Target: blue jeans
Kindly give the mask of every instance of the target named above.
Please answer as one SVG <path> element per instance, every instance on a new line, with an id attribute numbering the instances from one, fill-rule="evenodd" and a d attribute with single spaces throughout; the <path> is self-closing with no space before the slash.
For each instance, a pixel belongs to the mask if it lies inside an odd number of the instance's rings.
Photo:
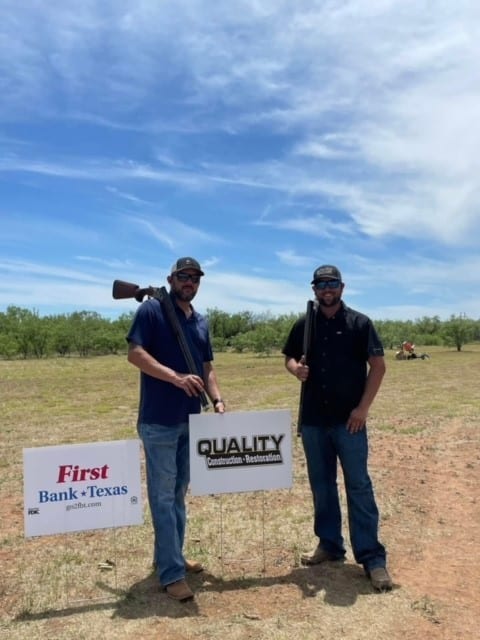
<path id="1" fill-rule="evenodd" d="M 186 520 L 185 497 L 189 482 L 189 439 L 188 422 L 172 426 L 140 423 L 138 427 L 138 433 L 143 443 L 146 462 L 146 473 L 148 497 L 155 537 L 154 548 L 154 561 L 160 582 L 164 586 L 185 578 L 185 562 L 183 554 Z"/>
<path id="2" fill-rule="evenodd" d="M 378 541 L 378 531 L 379 515 L 374 496 L 372 484 L 367 470 L 368 444 L 366 428 L 356 433 L 349 433 L 344 422 L 333 426 L 303 426 L 301 431 L 314 507 L 314 531 L 320 540 L 320 545 L 326 552 L 339 559 L 345 557 L 345 548 L 341 530 L 342 524 L 337 482 L 337 457 L 342 467 L 347 500 L 349 530 L 352 549 L 356 562 L 363 565 L 367 572 L 386 565 L 386 554 L 384 546 Z"/>

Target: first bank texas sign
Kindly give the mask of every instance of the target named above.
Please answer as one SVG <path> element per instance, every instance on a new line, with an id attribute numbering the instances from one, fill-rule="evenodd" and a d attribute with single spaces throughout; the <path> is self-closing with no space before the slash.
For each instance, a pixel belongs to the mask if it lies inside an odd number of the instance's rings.
<path id="1" fill-rule="evenodd" d="M 140 440 L 135 440 L 118 441 L 24 449 L 24 517 L 26 537 L 139 524 L 143 523 L 141 489 L 140 458 Z"/>
<path id="2" fill-rule="evenodd" d="M 291 416 L 288 410 L 251 412 L 227 412 L 223 414 L 196 414 L 190 416 L 190 459 L 191 493 L 197 495 L 291 488 L 292 484 Z"/>

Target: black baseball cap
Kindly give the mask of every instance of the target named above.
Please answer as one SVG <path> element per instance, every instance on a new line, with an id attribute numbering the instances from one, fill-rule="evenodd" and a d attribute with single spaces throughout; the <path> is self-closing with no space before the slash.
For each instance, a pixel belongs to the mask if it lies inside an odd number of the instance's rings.
<path id="1" fill-rule="evenodd" d="M 183 270 L 190 269 L 196 270 L 202 277 L 205 274 L 202 270 L 198 261 L 191 257 L 183 257 L 178 259 L 171 267 L 171 275 Z"/>
<path id="2" fill-rule="evenodd" d="M 319 280 L 327 278 L 333 279 L 337 279 L 342 281 L 342 277 L 340 272 L 338 268 L 332 265 L 322 265 L 315 270 L 313 274 L 313 279 L 311 283 L 312 284 Z"/>

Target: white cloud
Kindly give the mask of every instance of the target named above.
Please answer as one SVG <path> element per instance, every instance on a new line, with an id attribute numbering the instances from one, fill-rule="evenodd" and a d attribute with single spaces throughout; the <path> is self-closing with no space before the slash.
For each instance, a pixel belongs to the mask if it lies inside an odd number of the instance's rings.
<path id="1" fill-rule="evenodd" d="M 293 155 L 302 155 L 319 159 L 345 158 L 347 155 L 347 151 L 332 146 L 327 143 L 320 140 L 312 140 L 306 141 L 296 146 L 292 151 Z"/>
<path id="2" fill-rule="evenodd" d="M 460 0 L 453 7 L 444 3 L 435 11 L 412 0 L 364 3 L 359 0 L 321 3 L 232 2 L 226 7 L 216 6 L 214 12 L 206 2 L 84 3 L 75 9 L 57 1 L 24 9 L 14 3 L 2 28 L 5 55 L 0 57 L 5 80 L 18 91 L 2 91 L 5 116 L 34 107 L 52 115 L 57 109 L 51 89 L 54 73 L 60 81 L 69 112 L 79 114 L 85 95 L 94 97 L 93 110 L 84 109 L 85 117 L 111 119 L 115 111 L 120 118 L 169 81 L 170 62 L 181 79 L 178 102 L 190 106 L 190 122 L 219 131 L 226 127 L 238 132 L 259 119 L 273 127 L 303 131 L 303 141 L 292 145 L 291 154 L 277 159 L 279 170 L 275 176 L 270 162 L 242 169 L 227 166 L 203 177 L 188 171 L 166 171 L 140 163 L 123 164 L 107 159 L 89 163 L 14 160 L 2 163 L 4 170 L 28 171 L 45 175 L 102 180 L 125 178 L 166 182 L 194 189 L 211 183 L 287 189 L 295 193 L 334 197 L 366 234 L 383 235 L 400 233 L 416 221 L 422 232 L 447 243 L 469 239 L 477 229 L 480 131 L 476 125 L 480 99 L 480 89 L 474 82 L 480 46 L 475 27 L 480 17 L 480 6 Z M 350 158 L 363 165 L 361 174 L 353 175 L 347 164 L 347 175 L 333 178 L 329 168 L 315 163 Z M 178 160 L 170 154 L 158 153 L 158 159 L 178 169 Z M 171 130 L 186 116 L 172 114 L 164 128 Z M 439 218 L 456 220 L 455 231 L 445 232 L 446 224 L 438 225 Z M 230 109 L 204 111 L 213 99 Z M 146 122 L 155 123 L 151 112 Z M 294 170 L 295 180 L 286 178 Z"/>
<path id="3" fill-rule="evenodd" d="M 439 315 L 443 319 L 462 312 L 473 318 L 480 318 L 480 309 L 477 295 L 480 285 L 480 257 L 467 256 L 462 260 L 444 258 L 435 260 L 425 258 L 420 255 L 407 254 L 391 261 L 383 270 L 374 256 L 344 256 L 339 263 L 346 286 L 345 297 L 348 304 L 367 313 L 376 319 L 413 319 L 425 316 Z M 0 261 L 0 309 L 11 305 L 40 309 L 44 315 L 47 307 L 55 307 L 63 312 L 75 309 L 83 309 L 116 315 L 135 308 L 135 302 L 113 301 L 111 295 L 112 281 L 117 278 L 135 282 L 142 286 L 166 286 L 166 278 L 170 270 L 170 261 L 165 259 L 154 265 L 96 259 L 92 257 L 84 257 L 85 269 L 75 270 L 66 265 L 54 265 L 47 263 L 6 260 Z M 275 314 L 302 312 L 306 301 L 311 295 L 310 282 L 312 270 L 321 262 L 337 263 L 330 253 L 322 254 L 322 258 L 298 255 L 292 249 L 276 252 L 279 262 L 287 265 L 289 271 L 283 272 L 271 268 L 262 275 L 240 271 L 229 266 L 228 260 L 194 254 L 200 261 L 206 273 L 195 304 L 200 310 L 219 308 L 230 313 L 249 310 L 255 313 L 271 312 Z M 88 270 L 89 263 L 98 269 Z"/>
<path id="4" fill-rule="evenodd" d="M 148 219 L 144 217 L 132 216 L 125 216 L 125 218 L 145 232 L 149 236 L 157 240 L 172 250 L 179 251 L 182 247 L 216 243 L 223 243 L 222 239 L 214 233 L 204 231 L 200 228 L 180 221 L 171 217 L 161 215 L 159 216 L 152 216 Z"/>
<path id="5" fill-rule="evenodd" d="M 0 263 L 0 273 L 3 272 L 7 278 L 13 274 L 15 277 L 15 281 L 21 281 L 23 277 L 43 278 L 44 277 L 53 278 L 58 282 L 64 280 L 90 282 L 99 282 L 99 278 L 90 273 L 82 271 L 78 271 L 65 267 L 51 265 L 17 260 L 2 260 Z M 14 288 L 8 279 L 3 286 Z"/>
<path id="6" fill-rule="evenodd" d="M 132 203 L 141 205 L 148 204 L 152 204 L 152 203 L 138 197 L 133 194 L 124 192 L 115 187 L 106 187 L 107 191 L 119 197 L 120 198 Z"/>
<path id="7" fill-rule="evenodd" d="M 299 268 L 297 267 L 308 268 L 312 264 L 312 260 L 311 256 L 300 255 L 296 254 L 294 250 L 288 249 L 286 250 L 276 251 L 276 255 L 282 264 L 292 267 Z"/>

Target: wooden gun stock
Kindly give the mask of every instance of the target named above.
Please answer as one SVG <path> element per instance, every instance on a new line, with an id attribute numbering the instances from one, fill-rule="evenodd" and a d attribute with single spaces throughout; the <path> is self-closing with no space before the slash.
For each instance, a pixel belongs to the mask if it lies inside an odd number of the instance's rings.
<path id="1" fill-rule="evenodd" d="M 120 299 L 135 298 L 138 302 L 142 302 L 143 298 L 147 295 L 154 295 L 154 287 L 141 288 L 136 284 L 127 282 L 120 280 L 114 280 L 113 284 L 112 293 L 113 299 Z"/>

